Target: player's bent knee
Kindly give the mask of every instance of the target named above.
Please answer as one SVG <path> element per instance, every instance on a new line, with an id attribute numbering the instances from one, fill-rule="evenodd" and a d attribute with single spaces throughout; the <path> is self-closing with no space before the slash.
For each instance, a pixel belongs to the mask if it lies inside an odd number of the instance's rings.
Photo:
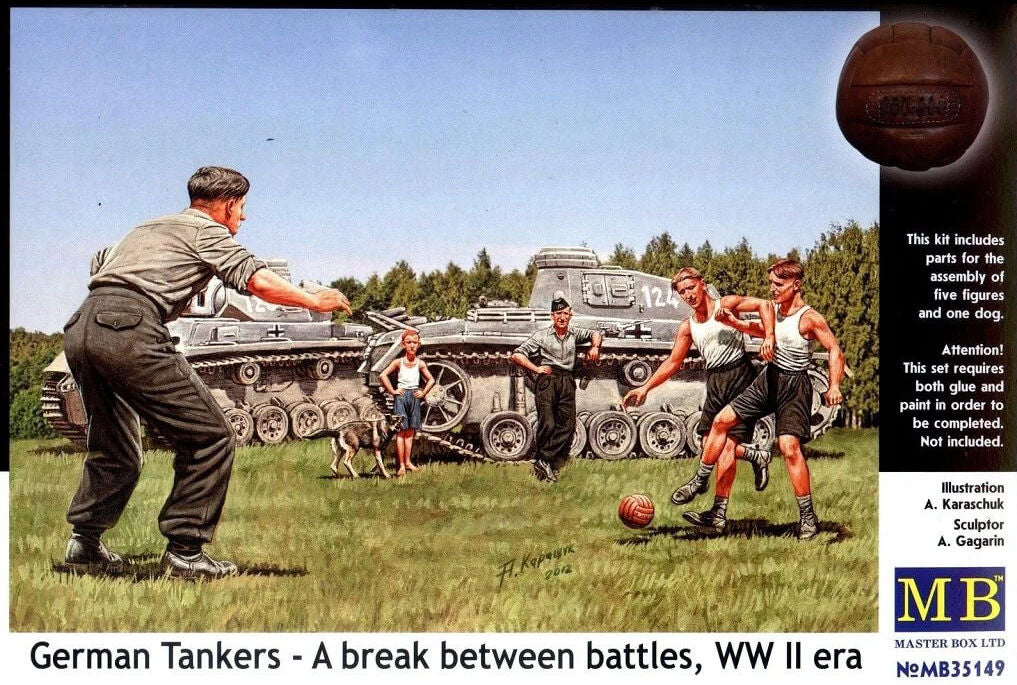
<path id="1" fill-rule="evenodd" d="M 711 427 L 725 431 L 729 430 L 739 423 L 738 415 L 729 407 L 725 407 L 716 415 Z"/>
<path id="2" fill-rule="evenodd" d="M 787 458 L 792 458 L 798 456 L 800 453 L 800 442 L 799 437 L 787 435 L 782 435 L 777 438 L 778 449 Z"/>

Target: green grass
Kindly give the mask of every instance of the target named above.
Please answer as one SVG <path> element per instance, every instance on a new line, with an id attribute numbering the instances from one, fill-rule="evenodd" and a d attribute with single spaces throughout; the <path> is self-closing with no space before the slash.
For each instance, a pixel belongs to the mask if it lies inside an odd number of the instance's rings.
<path id="1" fill-rule="evenodd" d="M 63 515 L 79 479 L 82 457 L 61 441 L 11 441 L 10 534 L 10 629 L 16 631 L 581 631 L 876 631 L 877 565 L 877 432 L 835 430 L 812 445 L 820 454 L 810 462 L 822 533 L 805 544 L 792 537 L 797 511 L 783 465 L 775 461 L 768 491 L 755 493 L 749 468 L 742 461 L 729 510 L 729 531 L 721 537 L 687 527 L 668 496 L 695 469 L 693 460 L 572 461 L 557 486 L 536 483 L 527 466 L 469 463 L 433 463 L 403 479 L 332 479 L 327 472 L 331 456 L 326 441 L 239 450 L 224 516 L 210 552 L 235 560 L 243 572 L 241 576 L 214 582 L 181 582 L 158 576 L 155 565 L 165 545 L 155 521 L 173 477 L 169 452 L 148 452 L 142 479 L 120 523 L 105 536 L 110 546 L 133 560 L 137 572 L 118 578 L 73 575 L 61 566 L 68 528 Z M 647 493 L 657 504 L 657 517 L 645 531 L 629 531 L 618 522 L 615 509 L 622 494 Z M 572 552 L 520 571 L 521 560 L 571 546 Z M 514 558 L 517 574 L 498 580 L 501 566 Z M 372 460 L 362 453 L 356 464 L 364 472 Z M 712 501 L 705 495 L 692 504 L 703 509 Z"/>

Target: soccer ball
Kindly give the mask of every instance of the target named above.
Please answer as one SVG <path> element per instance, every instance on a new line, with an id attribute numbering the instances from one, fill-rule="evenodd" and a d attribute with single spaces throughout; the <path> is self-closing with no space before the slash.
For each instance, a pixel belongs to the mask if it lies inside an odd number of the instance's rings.
<path id="1" fill-rule="evenodd" d="M 623 524 L 630 528 L 643 528 L 650 524 L 654 516 L 654 506 L 652 500 L 647 496 L 640 494 L 634 494 L 626 496 L 622 499 L 619 505 L 618 514 L 619 518 Z"/>
<path id="2" fill-rule="evenodd" d="M 976 138 L 984 120 L 988 104 L 988 88 L 985 74 L 976 55 L 962 38 L 946 28 L 915 22 L 904 22 L 879 27 L 863 35 L 854 46 L 844 65 L 838 86 L 836 108 L 838 123 L 846 139 L 867 158 L 880 164 L 915 171 L 947 165 L 960 158 Z"/>

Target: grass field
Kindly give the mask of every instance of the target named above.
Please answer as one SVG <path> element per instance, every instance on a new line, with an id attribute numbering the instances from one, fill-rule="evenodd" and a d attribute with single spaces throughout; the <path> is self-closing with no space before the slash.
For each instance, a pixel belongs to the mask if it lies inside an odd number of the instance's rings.
<path id="1" fill-rule="evenodd" d="M 721 536 L 688 527 L 669 500 L 670 491 L 693 472 L 693 460 L 572 461 L 558 485 L 537 484 L 526 465 L 435 462 L 400 480 L 330 478 L 330 455 L 326 441 L 239 449 L 223 520 L 209 552 L 236 560 L 243 574 L 216 582 L 181 582 L 157 576 L 157 561 L 165 545 L 155 521 L 173 476 L 169 452 L 148 452 L 144 473 L 126 513 L 105 540 L 134 563 L 133 573 L 116 578 L 73 575 L 61 566 L 68 529 L 63 515 L 79 479 L 82 456 L 63 441 L 11 441 L 10 534 L 10 628 L 14 631 L 564 631 L 876 631 L 877 571 L 877 432 L 836 430 L 811 445 L 818 455 L 810 461 L 822 533 L 804 544 L 793 536 L 798 514 L 783 465 L 775 461 L 769 490 L 755 493 L 749 468 L 742 462 L 729 510 L 729 530 Z M 648 529 L 630 532 L 617 521 L 616 508 L 622 494 L 647 493 L 657 504 L 657 515 Z M 690 508 L 707 508 L 713 495 L 697 499 Z M 371 459 L 362 453 L 357 467 L 367 471 Z"/>

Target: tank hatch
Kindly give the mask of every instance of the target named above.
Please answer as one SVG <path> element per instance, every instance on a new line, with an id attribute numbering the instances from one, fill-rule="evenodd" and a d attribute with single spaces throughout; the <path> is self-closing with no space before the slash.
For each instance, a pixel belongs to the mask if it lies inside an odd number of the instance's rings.
<path id="1" fill-rule="evenodd" d="M 545 268 L 601 268 L 600 260 L 592 249 L 585 247 L 545 247 L 540 250 L 534 258 L 535 265 L 538 269 Z"/>

